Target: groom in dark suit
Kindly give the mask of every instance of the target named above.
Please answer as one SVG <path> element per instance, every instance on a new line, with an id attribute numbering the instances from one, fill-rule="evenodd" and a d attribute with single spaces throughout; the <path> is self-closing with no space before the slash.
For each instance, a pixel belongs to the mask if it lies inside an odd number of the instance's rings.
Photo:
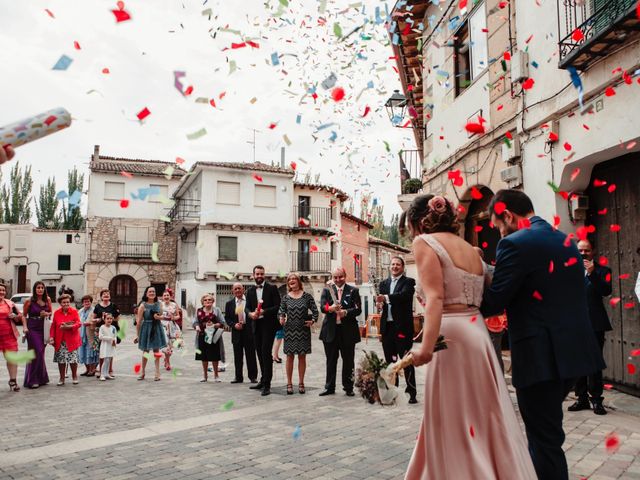
<path id="1" fill-rule="evenodd" d="M 246 359 L 248 374 L 251 383 L 257 383 L 257 369 L 256 354 L 254 342 L 253 321 L 245 314 L 246 299 L 244 295 L 244 288 L 242 284 L 238 283 L 233 283 L 232 290 L 234 297 L 227 302 L 225 306 L 225 320 L 227 324 L 231 329 L 231 335 L 234 352 L 235 378 L 230 383 L 243 383 L 243 351 Z"/>
<path id="2" fill-rule="evenodd" d="M 406 276 L 404 260 L 400 257 L 396 256 L 391 258 L 390 270 L 391 276 L 381 282 L 379 288 L 379 294 L 376 298 L 376 304 L 381 311 L 380 329 L 385 360 L 389 363 L 397 361 L 410 351 L 413 345 L 414 328 L 413 323 L 413 299 L 415 291 L 415 280 Z M 404 370 L 407 387 L 405 391 L 410 395 L 409 403 L 413 404 L 417 403 L 415 377 L 415 367 L 411 364 Z"/>
<path id="3" fill-rule="evenodd" d="M 323 396 L 335 394 L 337 362 L 339 354 L 342 358 L 342 384 L 347 396 L 353 396 L 355 345 L 360 342 L 360 335 L 357 318 L 361 313 L 361 301 L 358 289 L 346 283 L 346 271 L 342 268 L 337 268 L 332 275 L 334 285 L 325 288 L 321 295 L 321 310 L 325 315 L 322 325 L 319 338 L 323 341 L 326 357 L 326 375 L 325 390 L 318 395 Z"/>
<path id="4" fill-rule="evenodd" d="M 489 206 L 492 222 L 500 231 L 502 238 L 497 247 L 496 266 L 491 286 L 485 289 L 481 309 L 485 317 L 500 314 L 506 309 L 509 325 L 513 379 L 520 411 L 525 424 L 529 448 L 538 478 L 546 480 L 568 479 L 568 468 L 562 447 L 565 437 L 562 424 L 563 413 L 562 403 L 577 378 L 605 368 L 589 320 L 584 279 L 584 267 L 576 245 L 567 239 L 567 235 L 551 227 L 546 221 L 535 215 L 531 200 L 519 190 L 501 190 L 496 193 Z"/>
<path id="5" fill-rule="evenodd" d="M 248 289 L 246 295 L 246 305 L 245 312 L 251 321 L 260 368 L 261 376 L 259 383 L 249 388 L 262 391 L 261 395 L 266 396 L 270 394 L 270 390 L 273 371 L 273 362 L 272 352 L 275 335 L 280 326 L 277 316 L 281 301 L 277 286 L 265 281 L 265 268 L 259 264 L 252 269 L 255 284 Z"/>

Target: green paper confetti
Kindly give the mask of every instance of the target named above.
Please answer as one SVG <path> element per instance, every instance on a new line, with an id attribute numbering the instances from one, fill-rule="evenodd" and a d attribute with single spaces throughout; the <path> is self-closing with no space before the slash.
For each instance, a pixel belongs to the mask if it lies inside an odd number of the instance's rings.
<path id="1" fill-rule="evenodd" d="M 336 22 L 333 27 L 333 31 L 335 36 L 339 38 L 343 37 L 342 36 L 342 29 L 339 23 Z"/>
<path id="2" fill-rule="evenodd" d="M 507 147 L 507 148 L 511 149 L 511 143 L 509 139 L 505 137 L 503 140 Z"/>
<path id="3" fill-rule="evenodd" d="M 166 223 L 171 223 L 171 221 L 170 217 L 166 216 L 160 216 L 159 219 L 160 220 Z"/>
<path id="4" fill-rule="evenodd" d="M 195 353 L 199 355 L 202 353 L 200 349 L 195 349 Z"/>
<path id="5" fill-rule="evenodd" d="M 148 360 L 153 360 L 154 358 L 153 354 L 150 352 L 145 352 L 144 354 L 143 352 L 143 357 L 147 359 Z"/>
<path id="6" fill-rule="evenodd" d="M 165 178 L 168 180 L 171 180 L 173 174 L 175 169 L 171 166 L 167 166 L 165 170 L 162 172 L 165 174 Z"/>
<path id="7" fill-rule="evenodd" d="M 123 319 L 118 322 L 119 326 L 119 330 L 117 332 L 117 336 L 121 341 L 125 339 L 126 335 L 126 332 L 128 328 L 128 324 L 127 320 Z"/>
<path id="8" fill-rule="evenodd" d="M 29 364 L 36 356 L 35 350 L 31 349 L 32 350 L 18 352 L 8 351 L 5 352 L 6 362 L 18 365 Z"/>
<path id="9" fill-rule="evenodd" d="M 222 271 L 220 271 L 219 274 L 221 276 L 227 279 L 228 280 L 232 280 L 230 279 L 234 278 L 234 275 L 230 273 Z"/>
<path id="10" fill-rule="evenodd" d="M 229 63 L 229 75 L 236 71 L 237 67 L 236 61 L 235 60 L 231 60 Z"/>
<path id="11" fill-rule="evenodd" d="M 180 370 L 175 368 L 173 368 L 172 371 L 172 375 L 174 379 L 180 374 Z"/>
<path id="12" fill-rule="evenodd" d="M 201 128 L 201 129 L 197 131 L 190 134 L 187 134 L 187 138 L 190 140 L 194 140 L 199 138 L 207 134 L 207 132 L 205 128 Z"/>
<path id="13" fill-rule="evenodd" d="M 158 243 L 156 242 L 154 242 L 152 246 L 151 256 L 152 260 L 152 261 L 157 263 L 159 262 L 158 255 Z"/>
<path id="14" fill-rule="evenodd" d="M 390 152 L 390 146 L 388 142 L 387 141 L 383 141 L 383 142 L 385 146 L 386 151 L 389 152 Z"/>
<path id="15" fill-rule="evenodd" d="M 547 185 L 551 187 L 554 192 L 554 193 L 558 193 L 560 190 L 558 186 L 552 182 L 548 180 Z"/>
<path id="16" fill-rule="evenodd" d="M 289 5 L 289 4 L 288 0 L 279 0 L 280 4 L 285 7 L 288 7 Z"/>
<path id="17" fill-rule="evenodd" d="M 232 400 L 230 400 L 222 405 L 220 408 L 223 411 L 228 411 L 232 409 L 234 405 L 234 401 Z"/>

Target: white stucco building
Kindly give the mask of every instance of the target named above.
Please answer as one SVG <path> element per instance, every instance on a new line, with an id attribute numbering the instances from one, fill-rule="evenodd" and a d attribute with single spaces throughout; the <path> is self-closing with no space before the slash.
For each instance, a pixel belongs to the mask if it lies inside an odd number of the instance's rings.
<path id="1" fill-rule="evenodd" d="M 294 271 L 302 274 L 305 285 L 317 298 L 331 271 L 341 263 L 340 247 L 330 238 L 340 230 L 340 215 L 341 203 L 348 198 L 343 192 L 323 186 L 295 183 L 293 170 L 259 163 L 196 162 L 174 193 L 176 203 L 169 214 L 171 231 L 179 234 L 177 281 L 177 300 L 192 313 L 200 304 L 200 296 L 207 291 L 215 293 L 219 307 L 231 296 L 231 286 L 236 280 L 250 285 L 253 266 L 264 265 L 268 280 L 282 286 L 287 273 Z"/>
<path id="2" fill-rule="evenodd" d="M 569 234 L 586 225 L 595 227 L 589 238 L 613 270 L 613 296 L 622 299 L 614 307 L 605 302 L 615 331 L 608 335 L 605 347 L 606 377 L 620 387 L 640 392 L 640 377 L 629 374 L 625 367 L 629 349 L 640 346 L 640 315 L 633 289 L 640 267 L 640 228 L 636 219 L 640 214 L 640 124 L 636 119 L 640 106 L 639 83 L 640 27 L 635 0 L 560 0 L 543 2 L 500 2 L 496 0 L 466 1 L 467 8 L 460 12 L 460 2 L 441 2 L 438 7 L 428 0 L 398 2 L 392 13 L 391 37 L 418 151 L 402 153 L 400 161 L 402 179 L 421 178 L 425 192 L 442 193 L 459 201 L 466 240 L 485 249 L 485 259 L 494 260 L 498 234 L 490 227 L 487 206 L 496 191 L 503 188 L 522 188 L 533 200 L 537 214 L 551 222 L 557 215 L 561 229 Z M 416 195 L 412 194 L 398 197 L 404 207 Z M 478 133 L 468 132 L 465 126 L 473 122 Z"/>
<path id="3" fill-rule="evenodd" d="M 84 285 L 85 235 L 84 231 L 68 230 L 50 230 L 40 229 L 31 224 L 15 225 L 0 223 L 0 280 L 8 286 L 10 295 L 31 292 L 35 281 L 43 281 L 52 300 L 57 299 L 59 290 L 62 285 L 73 290 L 75 299 L 78 300 L 83 294 Z"/>

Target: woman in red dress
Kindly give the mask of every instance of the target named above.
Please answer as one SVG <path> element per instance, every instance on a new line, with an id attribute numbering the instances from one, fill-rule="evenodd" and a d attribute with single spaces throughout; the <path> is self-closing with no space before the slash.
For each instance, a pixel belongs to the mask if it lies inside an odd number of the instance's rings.
<path id="1" fill-rule="evenodd" d="M 17 341 L 19 334 L 13 319 L 18 319 L 22 322 L 24 335 L 28 333 L 28 329 L 24 319 L 11 301 L 5 298 L 7 291 L 5 284 L 0 284 L 0 350 L 6 358 L 7 352 L 18 352 L 18 346 Z M 10 362 L 7 358 L 7 368 L 9 375 L 9 387 L 11 391 L 16 392 L 21 391 L 16 381 L 17 373 L 17 365 Z"/>
<path id="2" fill-rule="evenodd" d="M 67 294 L 63 294 L 57 301 L 62 306 L 54 312 L 50 333 L 50 343 L 55 346 L 54 362 L 58 363 L 60 378 L 57 386 L 64 386 L 65 382 L 66 364 L 70 364 L 72 375 L 72 383 L 77 386 L 78 382 L 77 367 L 79 361 L 78 350 L 82 343 L 79 330 L 81 326 L 81 322 L 77 310 L 71 307 L 71 296 Z"/>

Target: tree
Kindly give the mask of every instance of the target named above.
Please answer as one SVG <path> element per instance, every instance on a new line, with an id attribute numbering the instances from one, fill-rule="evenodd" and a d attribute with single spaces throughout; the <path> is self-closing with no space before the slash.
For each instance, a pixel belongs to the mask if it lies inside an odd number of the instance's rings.
<path id="1" fill-rule="evenodd" d="M 84 175 L 78 173 L 76 166 L 68 172 L 67 191 L 69 195 L 66 200 L 66 203 L 63 199 L 62 211 L 63 229 L 77 230 L 82 228 L 84 221 L 80 208 L 80 197 L 83 191 Z"/>
<path id="2" fill-rule="evenodd" d="M 31 216 L 31 207 L 30 207 L 33 182 L 31 174 L 31 166 L 26 167 L 23 172 L 18 162 L 12 168 L 10 174 L 9 183 L 2 186 L 0 193 L 0 201 L 3 207 L 2 222 L 10 224 L 24 224 L 29 223 Z"/>
<path id="3" fill-rule="evenodd" d="M 53 177 L 48 179 L 46 185 L 40 185 L 39 200 L 35 200 L 36 210 L 36 215 L 39 228 L 52 229 L 59 229 L 61 225 L 60 215 L 57 210 L 59 202 L 56 191 L 55 179 Z"/>
<path id="4" fill-rule="evenodd" d="M 399 223 L 399 214 L 394 214 L 391 219 L 391 223 L 389 226 L 385 226 L 388 241 L 395 244 L 399 244 L 399 229 L 398 231 Z"/>

